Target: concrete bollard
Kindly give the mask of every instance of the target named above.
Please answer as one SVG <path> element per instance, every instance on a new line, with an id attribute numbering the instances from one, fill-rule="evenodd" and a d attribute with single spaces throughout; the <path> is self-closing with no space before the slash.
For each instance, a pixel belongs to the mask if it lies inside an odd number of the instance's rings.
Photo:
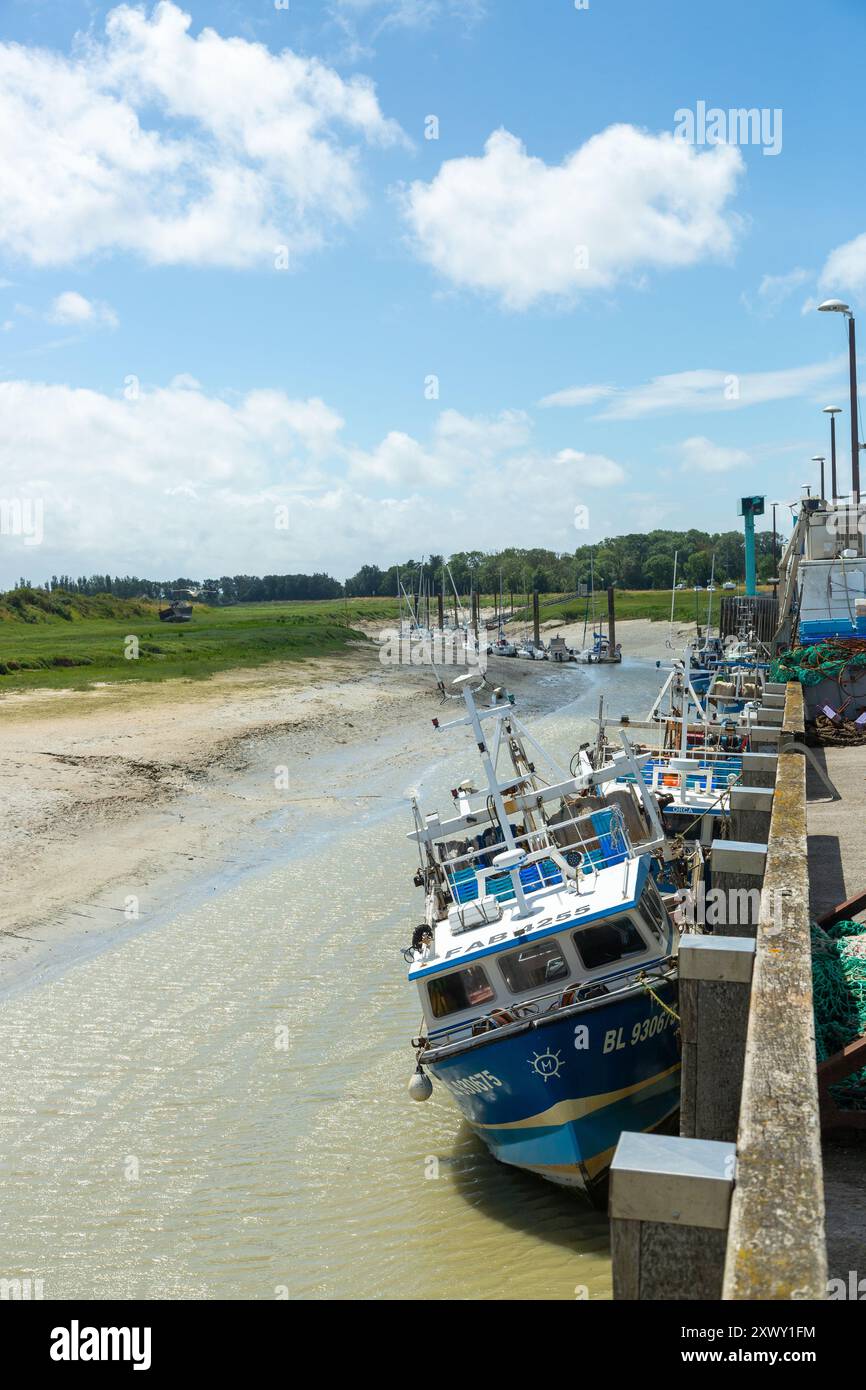
<path id="1" fill-rule="evenodd" d="M 778 762 L 778 752 L 747 752 L 742 755 L 742 785 L 746 787 L 757 787 L 774 788 L 775 784 Z"/>
<path id="2" fill-rule="evenodd" d="M 613 1295 L 616 1300 L 720 1300 L 721 1296 L 727 1231 L 736 1164 L 736 1150 L 733 1144 L 669 1136 L 623 1132 L 611 1164 L 609 1204 L 613 1271 Z"/>
<path id="3" fill-rule="evenodd" d="M 743 913 L 741 905 L 744 894 L 751 894 L 762 887 L 767 855 L 767 843 L 715 839 L 712 843 L 712 888 L 722 890 L 725 900 L 730 906 L 725 923 L 717 925 L 728 935 L 755 938 L 757 926 L 757 913 Z"/>
<path id="4" fill-rule="evenodd" d="M 735 1143 L 737 1134 L 745 1054 L 751 984 L 756 942 L 743 936 L 708 936 L 688 933 L 680 941 L 678 960 L 682 1053 L 680 1130 L 683 1137 Z"/>
<path id="5" fill-rule="evenodd" d="M 749 726 L 749 734 L 752 746 L 757 751 L 772 751 L 778 749 L 780 739 L 781 727 L 764 723 Z"/>
<path id="6" fill-rule="evenodd" d="M 734 786 L 731 791 L 730 800 L 732 833 L 736 840 L 767 844 L 768 840 L 774 793 L 773 789 Z"/>
<path id="7" fill-rule="evenodd" d="M 763 706 L 759 713 L 760 722 L 764 725 L 777 726 L 781 726 L 784 718 L 784 707 L 773 707 Z"/>

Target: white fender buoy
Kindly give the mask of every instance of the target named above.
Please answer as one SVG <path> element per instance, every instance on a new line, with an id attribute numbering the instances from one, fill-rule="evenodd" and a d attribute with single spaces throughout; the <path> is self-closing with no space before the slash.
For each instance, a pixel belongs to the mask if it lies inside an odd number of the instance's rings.
<path id="1" fill-rule="evenodd" d="M 411 1098 L 417 1102 L 427 1101 L 432 1093 L 432 1082 L 423 1070 L 419 1067 L 413 1074 L 408 1085 L 408 1091 Z"/>

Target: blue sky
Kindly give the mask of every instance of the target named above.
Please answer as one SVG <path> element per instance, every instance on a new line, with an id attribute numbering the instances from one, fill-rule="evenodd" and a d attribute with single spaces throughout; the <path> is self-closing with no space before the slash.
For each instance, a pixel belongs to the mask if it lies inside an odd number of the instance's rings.
<path id="1" fill-rule="evenodd" d="M 558 550 L 651 526 L 734 527 L 741 493 L 793 499 L 828 442 L 823 404 L 839 404 L 841 473 L 847 478 L 847 388 L 842 317 L 814 313 L 818 301 L 835 294 L 857 307 L 866 285 L 866 208 L 857 177 L 865 116 L 852 95 L 866 36 L 866 9 L 854 0 L 730 0 L 703 13 L 683 0 L 594 0 L 582 11 L 570 0 L 311 0 L 130 6 L 6 0 L 0 11 L 0 119 L 6 156 L 0 176 L 0 435 L 3 463 L 0 585 L 65 571 L 209 575 L 327 570 L 341 578 L 369 559 L 384 564 L 429 551 L 541 544 Z M 679 113 L 699 105 L 725 113 L 724 144 L 690 144 L 675 133 Z M 766 111 L 765 144 L 741 143 L 728 111 Z M 40 524 L 15 526 L 14 499 L 39 511 Z"/>

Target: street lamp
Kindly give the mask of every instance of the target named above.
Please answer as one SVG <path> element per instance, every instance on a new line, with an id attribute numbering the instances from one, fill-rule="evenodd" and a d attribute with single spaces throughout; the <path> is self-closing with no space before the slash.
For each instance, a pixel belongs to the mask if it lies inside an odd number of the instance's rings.
<path id="1" fill-rule="evenodd" d="M 840 313 L 848 317 L 849 379 L 851 424 L 852 484 L 853 503 L 857 505 L 860 499 L 859 472 L 859 459 L 857 382 L 855 331 L 855 321 L 849 306 L 839 299 L 829 299 L 818 306 L 818 311 Z"/>
<path id="2" fill-rule="evenodd" d="M 777 507 L 784 505 L 782 502 L 776 501 L 771 502 L 772 512 L 773 540 L 773 562 L 776 575 L 778 575 L 777 539 L 776 514 Z"/>
<path id="3" fill-rule="evenodd" d="M 820 498 L 824 501 L 826 496 L 825 489 L 825 471 L 824 466 L 826 461 L 824 456 L 813 456 L 812 461 L 820 464 Z"/>
<path id="4" fill-rule="evenodd" d="M 838 495 L 837 486 L 836 455 L 836 439 L 835 416 L 841 412 L 841 408 L 828 406 L 823 409 L 823 413 L 828 414 L 830 418 L 831 438 L 831 485 L 832 501 L 835 501 Z"/>

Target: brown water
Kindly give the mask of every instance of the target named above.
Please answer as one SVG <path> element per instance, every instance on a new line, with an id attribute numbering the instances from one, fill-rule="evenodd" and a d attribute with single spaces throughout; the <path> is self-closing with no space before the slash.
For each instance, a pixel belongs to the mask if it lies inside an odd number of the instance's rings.
<path id="1" fill-rule="evenodd" d="M 610 1297 L 607 1222 L 573 1195 L 497 1164 L 467 1130 L 447 1096 L 413 1105 L 406 1093 L 419 1014 L 399 951 L 419 915 L 420 893 L 413 887 L 404 774 L 396 768 L 375 786 L 380 801 L 359 799 L 371 786 L 359 774 L 354 814 L 286 836 L 286 857 L 192 908 L 65 970 L 60 976 L 8 998 L 0 1008 L 0 1277 L 43 1279 L 45 1298 L 541 1298 Z M 601 677 L 582 676 L 577 702 L 533 725 L 552 747 L 571 751 L 589 730 L 586 719 Z M 418 751 L 417 764 L 428 771 L 412 778 L 432 807 L 456 770 L 475 771 L 441 743 Z M 654 666 L 618 671 L 617 709 L 643 709 L 659 683 Z"/>

